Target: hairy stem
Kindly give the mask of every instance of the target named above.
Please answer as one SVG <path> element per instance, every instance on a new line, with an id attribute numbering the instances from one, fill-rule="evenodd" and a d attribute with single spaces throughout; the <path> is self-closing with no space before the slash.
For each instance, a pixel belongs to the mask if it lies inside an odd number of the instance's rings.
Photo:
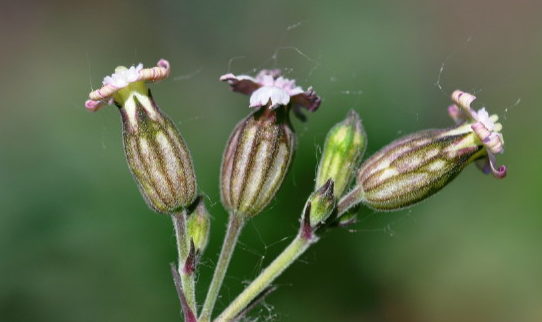
<path id="1" fill-rule="evenodd" d="M 288 267 L 302 254 L 307 250 L 310 245 L 318 240 L 312 236 L 307 236 L 302 229 L 298 235 L 290 244 L 264 271 L 226 308 L 214 322 L 221 322 L 232 321 L 264 290 Z"/>
<path id="2" fill-rule="evenodd" d="M 336 207 L 338 215 L 339 218 L 341 216 L 345 213 L 351 208 L 357 205 L 361 202 L 360 193 L 360 188 L 356 186 L 354 189 L 353 189 L 340 199 Z"/>
<path id="3" fill-rule="evenodd" d="M 194 271 L 185 269 L 191 251 L 190 242 L 187 232 L 186 225 L 186 220 L 187 212 L 184 208 L 183 210 L 172 215 L 176 236 L 179 260 L 178 267 L 178 271 L 181 278 L 182 288 L 187 303 L 192 312 L 196 312 L 195 286 Z"/>
<path id="4" fill-rule="evenodd" d="M 182 288 L 182 284 L 180 276 L 176 267 L 174 263 L 170 263 L 170 265 L 175 285 L 177 291 L 184 315 L 184 321 L 187 322 L 197 322 L 197 320 L 195 314 L 190 308 L 187 303 L 186 298 L 184 295 L 184 292 Z"/>
<path id="5" fill-rule="evenodd" d="M 226 272 L 236 244 L 239 235 L 244 223 L 244 219 L 233 213 L 230 216 L 229 223 L 222 248 L 207 295 L 199 320 L 201 322 L 209 322 L 211 318 L 213 309 L 218 296 Z"/>

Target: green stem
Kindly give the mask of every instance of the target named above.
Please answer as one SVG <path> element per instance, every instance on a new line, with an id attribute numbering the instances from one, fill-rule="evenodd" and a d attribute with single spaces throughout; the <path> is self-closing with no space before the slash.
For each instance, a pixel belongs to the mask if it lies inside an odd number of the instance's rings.
<path id="1" fill-rule="evenodd" d="M 213 309 L 219 293 L 224 277 L 237 242 L 237 240 L 244 223 L 244 219 L 234 213 L 233 212 L 230 216 L 229 224 L 222 248 L 207 295 L 199 320 L 201 322 L 209 322 L 211 318 Z"/>
<path id="2" fill-rule="evenodd" d="M 186 271 L 184 268 L 190 252 L 190 240 L 187 233 L 186 222 L 187 212 L 185 208 L 183 210 L 172 215 L 176 236 L 179 260 L 178 271 L 181 278 L 182 288 L 187 304 L 195 315 L 196 311 L 195 282 L 193 271 Z"/>
<path id="3" fill-rule="evenodd" d="M 237 317 L 242 311 L 288 267 L 302 254 L 305 252 L 312 243 L 316 242 L 317 239 L 312 236 L 308 236 L 302 230 L 295 239 L 290 244 L 264 271 L 227 307 L 214 322 L 222 322 L 231 321 Z"/>
<path id="4" fill-rule="evenodd" d="M 340 199 L 336 207 L 338 215 L 339 218 L 351 208 L 354 206 L 358 205 L 363 199 L 361 196 L 361 192 L 360 188 L 356 186 L 356 187 L 349 192 L 343 197 Z"/>

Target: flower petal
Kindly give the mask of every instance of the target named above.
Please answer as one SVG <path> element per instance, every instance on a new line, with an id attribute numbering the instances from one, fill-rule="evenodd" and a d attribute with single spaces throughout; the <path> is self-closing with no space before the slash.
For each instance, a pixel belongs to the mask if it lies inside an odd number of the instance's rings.
<path id="1" fill-rule="evenodd" d="M 85 107 L 89 110 L 93 112 L 97 111 L 98 110 L 107 105 L 108 104 L 102 101 L 87 100 L 85 103 Z"/>
<path id="2" fill-rule="evenodd" d="M 253 92 L 250 98 L 250 103 L 249 107 L 260 107 L 265 105 L 270 104 L 269 108 L 274 109 L 280 106 L 287 105 L 290 101 L 290 97 L 287 92 L 280 88 L 273 86 L 265 86 L 260 88 Z"/>
<path id="3" fill-rule="evenodd" d="M 495 125 L 493 121 L 489 115 L 485 108 L 481 108 L 483 109 L 478 110 L 477 115 L 478 121 L 484 124 L 484 125 L 489 131 L 493 131 Z"/>
<path id="4" fill-rule="evenodd" d="M 257 80 L 249 76 L 245 75 L 236 76 L 230 73 L 224 75 L 220 77 L 220 81 L 227 81 L 229 84 L 232 90 L 246 95 L 250 95 L 261 86 Z"/>
<path id="5" fill-rule="evenodd" d="M 307 91 L 297 94 L 292 97 L 294 107 L 295 106 L 301 106 L 305 108 L 311 112 L 313 112 L 317 110 L 321 103 L 321 98 L 315 94 L 317 93 L 310 86 Z"/>
<path id="6" fill-rule="evenodd" d="M 117 68 L 115 72 L 110 76 L 106 76 L 103 81 L 103 85 L 110 85 L 118 89 L 126 87 L 130 83 L 138 80 L 139 72 L 143 69 L 143 65 L 141 63 L 136 66 L 132 66 L 128 69 L 122 66 Z"/>
<path id="7" fill-rule="evenodd" d="M 487 150 L 494 154 L 501 153 L 504 151 L 504 143 L 501 133 L 491 132 L 481 121 L 471 125 L 471 127 L 475 133 L 483 143 Z"/>
<path id="8" fill-rule="evenodd" d="M 507 170 L 505 166 L 504 165 L 500 166 L 497 170 L 496 166 L 496 162 L 494 154 L 490 153 L 488 153 L 489 163 L 493 176 L 498 179 L 501 179 L 505 177 L 507 173 Z"/>
<path id="9" fill-rule="evenodd" d="M 477 98 L 473 95 L 468 93 L 466 93 L 460 90 L 455 90 L 452 94 L 452 100 L 459 108 L 467 118 L 468 119 L 472 119 L 476 121 L 478 121 L 476 112 L 470 107 L 470 104 Z"/>
<path id="10" fill-rule="evenodd" d="M 99 89 L 92 91 L 89 95 L 90 100 L 85 103 L 85 107 L 91 111 L 95 111 L 104 106 L 113 104 L 112 96 L 121 89 L 127 86 L 131 83 L 139 81 L 157 81 L 169 77 L 170 66 L 168 60 L 160 59 L 155 67 L 144 69 L 141 63 L 136 66 L 132 66 L 128 69 L 120 65 L 111 76 L 106 76 L 103 80 L 103 86 Z"/>

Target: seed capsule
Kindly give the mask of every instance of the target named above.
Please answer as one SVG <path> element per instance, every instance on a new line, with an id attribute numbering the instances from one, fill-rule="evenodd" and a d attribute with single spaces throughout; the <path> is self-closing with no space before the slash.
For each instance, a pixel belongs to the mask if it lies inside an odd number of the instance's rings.
<path id="1" fill-rule="evenodd" d="M 283 106 L 275 109 L 263 108 L 252 113 L 236 126 L 228 142 L 224 153 L 221 171 L 221 195 L 223 204 L 229 211 L 248 217 L 252 217 L 261 212 L 269 202 L 273 199 L 289 169 L 294 152 L 296 139 L 288 118 L 287 109 Z"/>

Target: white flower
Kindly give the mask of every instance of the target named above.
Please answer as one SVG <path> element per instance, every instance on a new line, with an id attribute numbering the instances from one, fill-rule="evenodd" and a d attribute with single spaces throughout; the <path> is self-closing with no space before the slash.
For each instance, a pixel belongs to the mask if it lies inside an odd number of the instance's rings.
<path id="1" fill-rule="evenodd" d="M 86 108 L 91 111 L 96 111 L 105 106 L 108 105 L 114 104 L 115 96 L 122 89 L 130 85 L 131 83 L 143 81 L 148 82 L 155 82 L 167 78 L 170 71 L 170 66 L 167 60 L 162 59 L 158 61 L 156 68 L 154 67 L 143 69 L 143 65 L 141 63 L 136 66 L 132 66 L 128 68 L 120 66 L 115 69 L 115 73 L 104 78 L 102 87 L 89 93 L 89 99 L 85 103 Z"/>
<path id="2" fill-rule="evenodd" d="M 110 76 L 106 76 L 103 81 L 103 85 L 110 85 L 118 89 L 126 87 L 129 83 L 137 81 L 139 77 L 139 72 L 143 69 L 143 65 L 141 63 L 136 66 L 132 66 L 128 69 L 124 68 L 125 67 L 120 67 L 115 70 L 115 73 Z"/>
<path id="3" fill-rule="evenodd" d="M 499 154 L 504 152 L 504 140 L 501 132 L 503 126 L 499 123 L 495 123 L 499 120 L 497 115 L 490 115 L 484 107 L 477 112 L 472 109 L 470 105 L 476 98 L 474 95 L 457 90 L 452 93 L 452 99 L 455 104 L 449 107 L 448 111 L 450 115 L 458 125 L 467 122 L 484 146 L 487 153 L 487 158 L 477 161 L 478 166 L 486 173 L 490 172 L 497 178 L 502 178 L 506 176 L 506 166 L 497 167 L 496 162 L 495 154 Z"/>
<path id="4" fill-rule="evenodd" d="M 476 118 L 477 120 L 477 121 L 482 123 L 489 131 L 493 131 L 495 125 L 493 121 L 490 117 L 488 113 L 485 108 L 481 108 L 476 114 L 475 120 Z"/>
<path id="5" fill-rule="evenodd" d="M 280 106 L 284 106 L 288 104 L 290 100 L 290 95 L 284 90 L 278 87 L 274 86 L 263 86 L 252 93 L 250 99 L 250 103 L 249 107 L 259 107 L 267 105 L 269 102 L 269 108 L 274 109 Z"/>
<path id="6" fill-rule="evenodd" d="M 222 76 L 219 80 L 228 82 L 233 90 L 247 95 L 251 95 L 249 108 L 259 108 L 268 105 L 270 109 L 274 109 L 280 106 L 286 106 L 291 105 L 297 117 L 304 118 L 300 112 L 300 107 L 304 107 L 310 111 L 314 111 L 319 107 L 321 100 L 310 87 L 306 92 L 300 87 L 296 85 L 295 80 L 291 80 L 280 76 L 280 70 L 261 70 L 256 77 L 245 75 L 236 76 L 230 73 Z"/>

